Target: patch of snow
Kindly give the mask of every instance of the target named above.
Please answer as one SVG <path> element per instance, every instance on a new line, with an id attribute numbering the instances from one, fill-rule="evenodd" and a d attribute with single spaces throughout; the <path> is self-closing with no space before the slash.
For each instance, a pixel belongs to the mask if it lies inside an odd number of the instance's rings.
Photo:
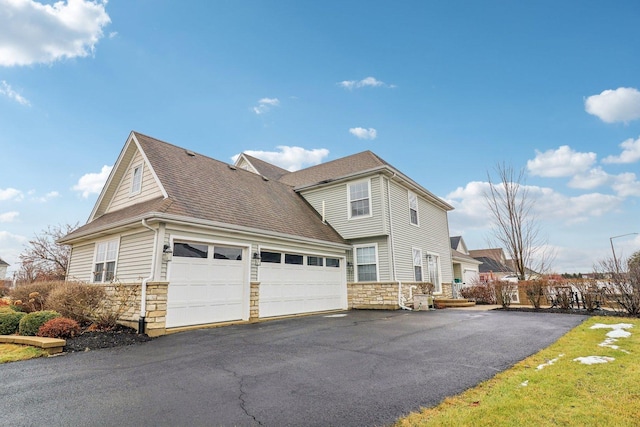
<path id="1" fill-rule="evenodd" d="M 565 354 L 560 354 L 558 357 L 547 361 L 546 363 L 541 364 L 536 367 L 536 370 L 540 370 L 547 366 L 551 366 L 552 365 L 559 360 L 559 358 L 563 357 L 564 355 Z"/>
<path id="2" fill-rule="evenodd" d="M 602 356 L 589 356 L 585 357 L 580 357 L 573 359 L 573 361 L 577 361 L 583 364 L 589 365 L 596 364 L 601 364 L 611 362 L 615 360 L 616 359 L 612 357 Z"/>
<path id="3" fill-rule="evenodd" d="M 528 385 L 528 381 L 530 380 L 527 380 L 523 382 L 519 385 L 523 387 L 529 386 Z"/>
<path id="4" fill-rule="evenodd" d="M 606 336 L 610 338 L 627 338 L 631 336 L 631 333 L 625 330 L 620 329 L 616 329 L 607 333 Z"/>
<path id="5" fill-rule="evenodd" d="M 346 314 L 335 314 L 331 315 L 327 315 L 322 317 L 329 318 L 338 318 L 345 317 L 348 315 Z"/>
<path id="6" fill-rule="evenodd" d="M 599 324 L 595 324 L 589 329 L 615 329 L 613 330 L 620 329 L 628 329 L 633 328 L 632 324 L 625 323 L 611 324 L 603 324 L 597 323 Z"/>

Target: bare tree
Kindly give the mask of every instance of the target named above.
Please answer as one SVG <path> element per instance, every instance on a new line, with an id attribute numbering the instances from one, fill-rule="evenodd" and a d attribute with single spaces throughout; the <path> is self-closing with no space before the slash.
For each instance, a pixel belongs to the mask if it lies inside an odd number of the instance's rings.
<path id="1" fill-rule="evenodd" d="M 542 274 L 548 272 L 554 255 L 546 248 L 546 240 L 540 236 L 540 225 L 533 211 L 533 201 L 524 182 L 524 170 L 520 170 L 517 174 L 512 167 L 502 163 L 494 168 L 498 178 L 497 182 L 493 180 L 489 171 L 487 174 L 489 186 L 489 191 L 484 194 L 486 204 L 492 216 L 492 236 L 491 245 L 503 248 L 512 261 L 515 272 L 521 280 L 527 280 L 528 272 L 534 271 Z"/>
<path id="2" fill-rule="evenodd" d="M 621 260 L 610 258 L 602 260 L 594 267 L 595 271 L 601 273 L 601 276 L 606 278 L 603 290 L 608 301 L 613 303 L 614 308 L 623 310 L 632 315 L 636 315 L 640 314 L 640 251 L 634 253 L 630 258 Z"/>
<path id="3" fill-rule="evenodd" d="M 72 225 L 66 224 L 64 225 L 50 226 L 46 229 L 35 235 L 33 239 L 29 241 L 26 248 L 20 255 L 21 266 L 16 278 L 20 282 L 25 282 L 30 283 L 35 281 L 52 280 L 62 280 L 65 278 L 71 250 L 69 246 L 57 244 L 56 241 L 77 228 L 78 224 Z"/>

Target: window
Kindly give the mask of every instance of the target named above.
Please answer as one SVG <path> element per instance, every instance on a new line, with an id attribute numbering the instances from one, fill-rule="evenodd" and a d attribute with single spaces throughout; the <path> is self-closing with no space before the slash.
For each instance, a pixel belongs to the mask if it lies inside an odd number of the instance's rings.
<path id="1" fill-rule="evenodd" d="M 312 266 L 322 266 L 323 264 L 323 259 L 322 257 L 312 256 L 308 256 L 307 259 L 307 265 Z"/>
<path id="2" fill-rule="evenodd" d="M 290 254 L 285 254 L 285 264 L 289 264 L 302 265 L 303 263 L 303 257 L 302 255 Z"/>
<path id="3" fill-rule="evenodd" d="M 131 194 L 133 195 L 141 192 L 142 176 L 142 171 L 143 167 L 141 163 L 138 165 L 133 167 L 132 174 Z"/>
<path id="4" fill-rule="evenodd" d="M 237 260 L 242 260 L 242 250 L 241 248 L 221 246 L 214 246 L 214 259 Z"/>
<path id="5" fill-rule="evenodd" d="M 418 225 L 418 199 L 416 194 L 411 192 L 408 193 L 409 207 L 410 219 L 410 223 L 414 225 Z"/>
<path id="6" fill-rule="evenodd" d="M 358 282 L 369 281 L 377 281 L 377 262 L 376 245 L 371 246 L 363 246 L 355 248 L 356 254 L 357 280 Z"/>
<path id="7" fill-rule="evenodd" d="M 435 292 L 441 292 L 440 273 L 440 265 L 439 256 L 435 254 L 429 253 L 427 256 L 427 266 L 428 270 L 427 277 L 428 281 L 432 283 L 434 287 Z"/>
<path id="8" fill-rule="evenodd" d="M 281 253 L 265 251 L 261 251 L 260 254 L 260 258 L 261 262 L 272 263 L 281 263 Z"/>
<path id="9" fill-rule="evenodd" d="M 173 256 L 178 257 L 198 258 L 202 258 L 206 259 L 208 256 L 208 245 L 204 244 L 184 243 L 174 243 Z"/>
<path id="10" fill-rule="evenodd" d="M 95 257 L 93 277 L 93 282 L 100 283 L 111 282 L 115 276 L 115 271 L 118 248 L 118 239 L 113 240 L 96 243 L 95 253 Z"/>
<path id="11" fill-rule="evenodd" d="M 339 267 L 340 265 L 340 260 L 335 258 L 326 258 L 326 267 Z"/>
<path id="12" fill-rule="evenodd" d="M 413 248 L 412 251 L 413 258 L 414 276 L 414 280 L 417 282 L 423 282 L 422 265 L 422 249 Z"/>
<path id="13" fill-rule="evenodd" d="M 350 184 L 348 185 L 349 207 L 349 218 L 353 218 L 366 216 L 370 216 L 371 212 L 370 199 L 370 183 L 368 180 Z"/>

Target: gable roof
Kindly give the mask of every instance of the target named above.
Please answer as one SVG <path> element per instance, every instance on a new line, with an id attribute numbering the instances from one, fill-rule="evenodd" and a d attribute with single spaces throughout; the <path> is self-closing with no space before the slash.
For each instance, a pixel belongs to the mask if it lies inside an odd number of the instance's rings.
<path id="1" fill-rule="evenodd" d="M 289 185 L 300 191 L 362 176 L 372 173 L 384 173 L 403 184 L 444 210 L 453 210 L 453 207 L 408 177 L 371 151 L 365 151 L 283 175 L 279 181 Z"/>
<path id="2" fill-rule="evenodd" d="M 506 257 L 502 248 L 492 248 L 490 249 L 485 249 L 469 250 L 469 255 L 475 258 L 483 257 L 490 258 L 500 263 L 506 263 Z"/>
<path id="3" fill-rule="evenodd" d="M 273 180 L 279 180 L 282 176 L 290 173 L 289 171 L 255 157 L 251 156 L 246 153 L 241 153 L 237 160 L 236 160 L 235 164 L 238 165 L 241 161 L 243 159 L 253 168 L 254 172 L 267 178 Z"/>
<path id="4" fill-rule="evenodd" d="M 8 266 L 11 265 L 6 262 L 1 258 L 0 259 L 0 266 Z"/>
<path id="5" fill-rule="evenodd" d="M 489 273 L 491 272 L 496 273 L 502 272 L 503 273 L 514 273 L 510 268 L 503 264 L 490 257 L 473 257 L 478 261 L 482 262 L 479 267 L 479 273 Z"/>
<path id="6" fill-rule="evenodd" d="M 339 244 L 346 244 L 343 238 L 328 224 L 324 223 L 317 212 L 289 186 L 208 157 L 136 132 L 132 132 L 106 185 L 117 186 L 118 181 L 114 178 L 125 173 L 114 169 L 124 163 L 123 169 L 129 164 L 121 158 L 129 155 L 129 148 L 133 142 L 139 148 L 166 196 L 131 206 L 114 212 L 102 213 L 96 208 L 88 223 L 61 239 L 60 243 L 69 242 L 74 239 L 105 230 L 111 226 L 153 217 L 194 222 L 218 226 L 228 225 L 256 232 L 262 231 Z M 96 206 L 109 202 L 103 200 L 113 190 L 105 188 Z"/>
<path id="7" fill-rule="evenodd" d="M 452 257 L 454 261 L 466 262 L 474 264 L 481 264 L 482 262 L 477 259 L 463 253 L 454 249 L 451 249 L 451 251 Z"/>
<path id="8" fill-rule="evenodd" d="M 451 248 L 457 250 L 458 247 L 461 239 L 461 236 L 453 236 L 455 237 L 450 237 L 450 242 Z"/>

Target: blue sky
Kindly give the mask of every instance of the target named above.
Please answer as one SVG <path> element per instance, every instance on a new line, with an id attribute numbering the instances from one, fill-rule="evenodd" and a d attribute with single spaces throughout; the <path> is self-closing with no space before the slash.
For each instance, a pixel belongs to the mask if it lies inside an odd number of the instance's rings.
<path id="1" fill-rule="evenodd" d="M 590 271 L 595 261 L 611 254 L 610 237 L 640 231 L 640 34 L 638 27 L 640 4 L 636 1 L 482 1 L 197 1 L 181 2 L 157 0 L 38 2 L 30 0 L 0 0 L 0 256 L 15 267 L 25 243 L 48 225 L 84 223 L 131 129 L 227 162 L 243 150 L 293 170 L 369 149 L 457 208 L 449 216 L 451 235 L 462 235 L 470 249 L 486 248 L 490 221 L 482 201 L 488 174 L 501 161 L 525 171 L 526 184 L 549 247 L 556 253 L 555 272 Z M 616 255 L 629 255 L 640 248 L 640 234 L 615 238 Z"/>

